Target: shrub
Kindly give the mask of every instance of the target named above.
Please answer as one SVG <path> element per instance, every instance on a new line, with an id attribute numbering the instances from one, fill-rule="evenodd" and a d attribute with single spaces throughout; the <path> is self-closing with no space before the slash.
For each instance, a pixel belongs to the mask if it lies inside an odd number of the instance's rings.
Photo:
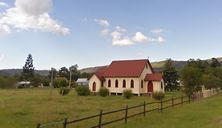
<path id="1" fill-rule="evenodd" d="M 75 91 L 76 89 L 77 94 L 80 96 L 86 96 L 90 95 L 90 91 L 88 87 L 89 86 L 76 86 Z"/>
<path id="2" fill-rule="evenodd" d="M 127 89 L 123 91 L 123 94 L 124 98 L 129 99 L 133 96 L 132 91 L 133 90 Z"/>
<path id="3" fill-rule="evenodd" d="M 101 87 L 99 91 L 99 95 L 103 97 L 110 95 L 109 94 L 109 90 L 107 88 L 103 87 Z"/>
<path id="4" fill-rule="evenodd" d="M 57 78 L 53 81 L 53 85 L 55 88 L 66 87 L 68 86 L 68 80 L 65 78 Z"/>
<path id="5" fill-rule="evenodd" d="M 161 100 L 165 97 L 165 93 L 161 92 L 154 92 L 152 96 L 153 96 L 153 98 L 157 100 Z"/>
<path id="6" fill-rule="evenodd" d="M 63 96 L 66 95 L 70 92 L 70 89 L 66 87 L 60 87 L 59 93 L 61 93 L 59 94 Z"/>
<path id="7" fill-rule="evenodd" d="M 46 79 L 43 79 L 42 82 L 43 86 L 49 86 L 50 85 L 50 81 Z"/>

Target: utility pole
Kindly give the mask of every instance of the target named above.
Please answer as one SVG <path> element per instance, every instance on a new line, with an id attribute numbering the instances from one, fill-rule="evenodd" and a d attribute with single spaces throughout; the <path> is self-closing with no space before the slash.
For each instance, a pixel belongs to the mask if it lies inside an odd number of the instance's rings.
<path id="1" fill-rule="evenodd" d="M 53 83 L 53 72 L 54 68 L 51 68 L 51 76 L 50 89 L 50 97 L 52 95 Z"/>
<path id="2" fill-rule="evenodd" d="M 51 82 L 50 86 L 53 87 L 53 68 L 51 68 Z"/>

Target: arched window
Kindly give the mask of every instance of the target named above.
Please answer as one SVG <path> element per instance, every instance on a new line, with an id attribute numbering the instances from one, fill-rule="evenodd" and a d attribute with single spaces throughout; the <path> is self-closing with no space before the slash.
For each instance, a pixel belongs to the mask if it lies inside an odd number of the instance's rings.
<path id="1" fill-rule="evenodd" d="M 126 88 L 126 82 L 127 81 L 123 80 L 123 88 Z"/>
<path id="2" fill-rule="evenodd" d="M 132 89 L 133 87 L 134 89 L 134 81 L 132 79 L 130 83 Z"/>
<path id="3" fill-rule="evenodd" d="M 118 80 L 115 80 L 115 87 L 118 88 Z"/>
<path id="4" fill-rule="evenodd" d="M 163 89 L 163 83 L 161 81 L 161 89 Z"/>
<path id="5" fill-rule="evenodd" d="M 108 80 L 108 87 L 111 87 L 111 80 Z"/>
<path id="6" fill-rule="evenodd" d="M 96 82 L 93 82 L 92 91 L 96 91 Z"/>
<path id="7" fill-rule="evenodd" d="M 141 80 L 141 88 L 143 88 L 143 80 Z"/>

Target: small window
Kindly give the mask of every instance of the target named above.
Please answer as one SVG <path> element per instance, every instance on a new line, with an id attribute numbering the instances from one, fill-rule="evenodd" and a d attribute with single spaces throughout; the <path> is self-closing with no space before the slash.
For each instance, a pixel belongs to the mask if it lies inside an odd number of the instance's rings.
<path id="1" fill-rule="evenodd" d="M 134 89 L 134 81 L 132 79 L 130 83 L 132 89 L 133 87 Z"/>
<path id="2" fill-rule="evenodd" d="M 141 80 L 141 88 L 143 88 L 143 80 Z"/>
<path id="3" fill-rule="evenodd" d="M 126 88 L 126 82 L 127 81 L 123 80 L 123 88 Z"/>
<path id="4" fill-rule="evenodd" d="M 115 87 L 118 88 L 118 80 L 115 80 Z"/>
<path id="5" fill-rule="evenodd" d="M 111 87 L 111 80 L 108 80 L 108 87 Z"/>
<path id="6" fill-rule="evenodd" d="M 161 89 L 163 89 L 163 83 L 161 81 Z"/>
<path id="7" fill-rule="evenodd" d="M 102 80 L 101 85 L 101 87 L 104 87 L 104 84 Z"/>

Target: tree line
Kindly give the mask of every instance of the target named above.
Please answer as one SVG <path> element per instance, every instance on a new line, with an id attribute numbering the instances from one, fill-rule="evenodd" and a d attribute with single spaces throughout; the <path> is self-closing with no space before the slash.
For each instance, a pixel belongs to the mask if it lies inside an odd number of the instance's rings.
<path id="1" fill-rule="evenodd" d="M 188 60 L 186 66 L 179 70 L 175 68 L 171 59 L 167 59 L 164 65 L 163 70 L 163 76 L 165 84 L 165 89 L 169 91 L 178 90 L 182 89 L 187 95 L 191 95 L 196 92 L 200 91 L 203 85 L 208 89 L 215 88 L 222 88 L 222 70 L 221 63 L 215 58 L 213 58 L 209 61 L 204 60 L 196 59 L 198 60 L 190 59 Z M 52 68 L 49 72 L 49 76 L 42 76 L 35 73 L 35 69 L 33 63 L 33 59 L 30 53 L 27 58 L 23 67 L 23 70 L 21 74 L 17 74 L 13 76 L 0 76 L 0 88 L 14 88 L 16 83 L 20 81 L 30 81 L 32 86 L 50 86 L 50 83 L 52 83 L 54 87 L 67 86 L 68 83 L 71 83 L 71 87 L 75 85 L 74 82 L 79 78 L 90 78 L 93 74 L 83 73 L 78 72 L 78 64 L 73 65 L 68 68 L 66 67 L 62 67 L 58 70 Z"/>
<path id="2" fill-rule="evenodd" d="M 58 84 L 61 80 L 65 80 L 67 83 L 70 79 L 70 73 L 71 75 L 71 81 L 73 87 L 74 85 L 74 81 L 75 81 L 79 78 L 90 78 L 92 74 L 86 73 L 80 73 L 78 69 L 78 65 L 77 64 L 73 65 L 68 68 L 64 66 L 65 67 L 61 67 L 58 71 L 54 68 L 52 68 L 49 72 L 47 76 L 43 76 L 35 73 L 35 68 L 33 64 L 33 58 L 31 54 L 29 54 L 22 69 L 23 69 L 21 74 L 16 74 L 13 76 L 1 76 L 0 74 L 0 88 L 14 88 L 16 84 L 17 83 L 21 81 L 31 81 L 30 86 L 32 86 L 36 87 L 41 85 L 44 86 L 50 86 L 51 79 L 53 76 L 53 80 L 55 84 L 52 86 L 56 87 L 60 86 Z"/>
<path id="3" fill-rule="evenodd" d="M 206 89 L 210 89 L 215 88 L 215 89 L 222 88 L 222 69 L 221 64 L 216 58 L 212 58 L 210 61 L 197 59 L 198 60 L 193 59 L 189 59 L 187 62 L 186 66 L 185 66 L 180 70 L 175 70 L 177 69 L 173 66 L 173 62 L 171 59 L 167 59 L 163 69 L 163 77 L 165 82 L 166 90 L 172 91 L 175 90 L 182 89 L 187 95 L 191 95 L 196 92 L 201 91 L 203 85 Z"/>

